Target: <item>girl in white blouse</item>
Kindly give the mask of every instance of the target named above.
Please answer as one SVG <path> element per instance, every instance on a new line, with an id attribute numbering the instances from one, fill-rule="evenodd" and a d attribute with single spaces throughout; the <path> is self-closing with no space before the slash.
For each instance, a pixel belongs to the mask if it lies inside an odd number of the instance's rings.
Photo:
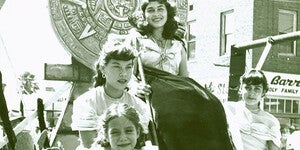
<path id="1" fill-rule="evenodd" d="M 265 76 L 263 72 L 259 70 L 251 70 L 243 75 L 240 80 L 241 84 L 240 90 L 242 98 L 242 100 L 238 102 L 228 102 L 224 104 L 228 122 L 233 138 L 234 143 L 238 150 L 242 149 L 247 150 L 279 150 L 281 146 L 281 141 L 280 124 L 277 118 L 260 108 L 260 103 L 262 102 L 263 98 L 268 90 L 268 84 Z"/>
<path id="2" fill-rule="evenodd" d="M 150 0 L 142 3 L 141 7 L 142 13 L 136 12 L 133 16 L 129 18 L 130 23 L 134 26 L 136 30 L 131 30 L 131 33 L 129 35 L 129 39 L 139 38 L 139 41 L 143 49 L 141 49 L 140 54 L 143 65 L 147 66 L 147 67 L 159 69 L 170 73 L 176 75 L 187 77 L 189 76 L 187 65 L 187 54 L 182 40 L 176 33 L 178 27 L 178 23 L 175 19 L 176 13 L 176 7 L 172 5 L 166 0 Z"/>

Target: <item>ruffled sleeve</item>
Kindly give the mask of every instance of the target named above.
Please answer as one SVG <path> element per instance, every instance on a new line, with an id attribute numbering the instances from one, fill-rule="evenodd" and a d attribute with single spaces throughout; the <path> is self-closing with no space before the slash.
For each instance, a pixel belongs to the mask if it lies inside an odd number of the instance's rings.
<path id="1" fill-rule="evenodd" d="M 259 140 L 269 141 L 273 141 L 273 142 L 277 147 L 281 147 L 281 141 L 280 124 L 277 118 L 276 118 L 272 115 L 269 113 L 264 111 L 260 114 L 259 115 L 251 114 L 250 111 L 246 110 L 248 111 L 245 110 L 245 115 L 249 117 L 248 118 L 250 121 L 250 123 L 246 123 L 241 125 L 241 132 L 244 132 L 245 134 L 249 134 L 258 139 Z"/>
<path id="2" fill-rule="evenodd" d="M 97 114 L 95 106 L 96 106 L 96 98 L 92 95 L 96 95 L 94 90 L 90 91 L 88 91 L 88 92 L 82 95 L 75 100 L 73 104 L 73 109 L 72 122 L 71 126 L 73 130 L 88 131 L 93 130 L 97 130 L 99 122 L 98 124 L 99 117 Z"/>
<path id="3" fill-rule="evenodd" d="M 281 139 L 280 124 L 277 118 L 273 116 L 273 115 L 269 113 L 264 111 L 264 115 L 258 117 L 263 124 L 256 123 L 258 125 L 252 124 L 253 126 L 252 131 L 258 131 L 253 133 L 261 138 L 259 139 L 271 140 L 276 146 L 281 147 Z"/>

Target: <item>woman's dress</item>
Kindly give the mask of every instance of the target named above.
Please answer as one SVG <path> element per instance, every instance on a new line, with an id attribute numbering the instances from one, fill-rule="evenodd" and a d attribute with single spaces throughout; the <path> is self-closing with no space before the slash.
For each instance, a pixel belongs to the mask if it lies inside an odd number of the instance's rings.
<path id="1" fill-rule="evenodd" d="M 157 43 L 155 41 L 150 38 L 144 38 L 146 39 L 141 39 L 141 42 L 144 48 L 140 51 L 140 53 L 143 65 L 148 66 L 146 67 L 154 68 L 171 73 L 175 75 L 179 75 L 179 68 L 182 56 L 181 53 L 184 48 L 181 42 L 177 40 L 172 40 L 168 39 L 165 44 L 164 48 L 159 47 Z"/>

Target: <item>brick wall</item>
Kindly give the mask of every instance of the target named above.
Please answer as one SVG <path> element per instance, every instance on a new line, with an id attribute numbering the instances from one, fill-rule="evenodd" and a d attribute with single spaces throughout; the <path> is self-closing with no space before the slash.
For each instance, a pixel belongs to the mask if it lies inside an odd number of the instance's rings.
<path id="1" fill-rule="evenodd" d="M 218 91 L 218 87 L 223 85 L 228 89 L 229 77 L 229 67 L 225 67 L 215 66 L 214 63 L 223 60 L 229 62 L 229 56 L 220 58 L 220 29 L 221 13 L 226 11 L 233 10 L 234 20 L 234 43 L 238 43 L 252 40 L 253 32 L 253 0 L 221 0 L 212 0 L 208 1 L 204 0 L 200 0 L 193 4 L 195 8 L 194 14 L 189 14 L 190 17 L 196 19 L 196 25 L 195 33 L 193 33 L 196 37 L 196 59 L 189 61 L 189 66 L 190 76 L 203 85 L 212 85 L 212 87 L 216 87 L 216 91 Z M 213 93 L 222 100 L 224 93 Z"/>
<path id="2" fill-rule="evenodd" d="M 266 0 L 262 1 L 260 0 L 254 2 L 254 14 L 253 35 L 253 39 L 258 39 L 268 37 L 266 36 L 278 35 L 278 9 L 285 9 L 299 12 L 297 13 L 297 29 L 299 32 L 300 26 L 300 17 L 299 13 L 300 7 L 300 3 L 298 2 L 277 1 L 271 0 Z M 263 65 L 262 70 L 277 72 L 285 73 L 300 74 L 300 40 L 297 40 L 297 56 L 283 56 L 279 54 L 280 50 L 278 45 L 273 45 L 269 54 Z M 260 57 L 264 47 L 260 47 L 262 48 L 257 48 L 253 50 L 253 58 L 252 65 L 255 67 Z"/>

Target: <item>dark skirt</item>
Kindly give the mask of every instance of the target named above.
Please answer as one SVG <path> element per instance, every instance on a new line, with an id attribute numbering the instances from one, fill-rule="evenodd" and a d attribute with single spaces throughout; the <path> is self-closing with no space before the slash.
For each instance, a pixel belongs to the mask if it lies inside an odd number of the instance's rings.
<path id="1" fill-rule="evenodd" d="M 160 150 L 197 150 L 201 149 L 206 150 L 230 150 L 234 149 L 231 139 L 228 133 L 228 126 L 224 109 L 219 99 L 191 78 L 176 76 L 166 72 L 156 69 L 148 68 L 144 67 L 144 70 L 146 81 L 151 86 L 152 92 L 150 99 L 154 114 L 154 121 L 156 126 L 158 137 Z"/>

